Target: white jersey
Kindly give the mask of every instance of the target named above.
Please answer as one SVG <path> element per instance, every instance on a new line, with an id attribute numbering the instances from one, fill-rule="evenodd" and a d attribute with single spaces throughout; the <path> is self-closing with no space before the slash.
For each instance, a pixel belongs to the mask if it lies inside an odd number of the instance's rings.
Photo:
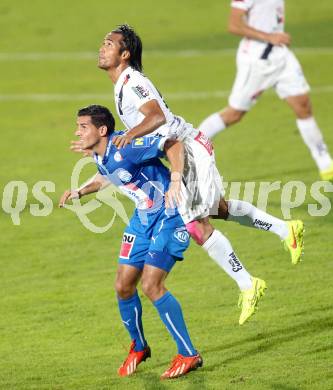
<path id="1" fill-rule="evenodd" d="M 247 24 L 254 29 L 267 33 L 284 32 L 284 23 L 285 19 L 284 14 L 284 0 L 232 0 L 231 5 L 234 8 L 245 10 L 247 13 Z M 243 37 L 239 45 L 239 52 L 246 53 L 256 58 L 263 58 L 265 52 L 269 47 L 269 43 Z M 278 46 L 274 46 L 270 55 L 278 56 L 285 54 L 285 47 Z"/>
<path id="2" fill-rule="evenodd" d="M 183 178 L 182 199 L 181 204 L 178 209 L 185 223 L 190 222 L 198 218 L 206 217 L 210 214 L 210 210 L 217 208 L 222 194 L 222 187 L 221 178 L 216 167 L 214 153 L 212 145 L 208 139 L 190 124 L 186 122 L 183 118 L 175 115 L 171 112 L 160 93 L 154 86 L 150 80 L 141 73 L 128 66 L 121 74 L 114 88 L 116 108 L 119 116 L 126 127 L 129 130 L 143 122 L 144 116 L 140 111 L 140 107 L 151 100 L 156 100 L 164 113 L 167 122 L 152 133 L 161 135 L 165 137 L 177 139 L 184 142 L 185 156 Z"/>
<path id="3" fill-rule="evenodd" d="M 150 80 L 138 71 L 128 66 L 121 74 L 115 85 L 114 93 L 116 109 L 119 116 L 128 131 L 142 122 L 144 118 L 144 114 L 140 112 L 140 107 L 151 100 L 156 100 L 164 113 L 167 122 L 152 133 L 173 138 L 183 140 L 188 136 L 192 137 L 197 135 L 198 131 L 194 129 L 192 125 L 186 122 L 182 117 L 174 115 L 169 109 L 162 96 Z"/>

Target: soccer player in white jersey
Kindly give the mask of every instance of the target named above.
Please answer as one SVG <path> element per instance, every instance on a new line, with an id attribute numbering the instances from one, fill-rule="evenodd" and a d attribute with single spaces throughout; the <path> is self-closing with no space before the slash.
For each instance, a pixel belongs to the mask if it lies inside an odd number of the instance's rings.
<path id="1" fill-rule="evenodd" d="M 239 323 L 243 324 L 255 311 L 258 301 L 263 294 L 266 285 L 264 281 L 253 277 L 248 273 L 236 255 L 228 239 L 210 224 L 209 217 L 214 209 L 214 217 L 220 218 L 274 233 L 279 236 L 291 254 L 292 262 L 296 264 L 300 261 L 303 244 L 303 223 L 299 221 L 286 222 L 267 214 L 248 203 L 237 200 L 223 200 L 221 180 L 215 165 L 213 146 L 208 140 L 182 118 L 172 114 L 161 96 L 150 80 L 142 74 L 142 46 L 140 38 L 128 25 L 123 25 L 107 34 L 100 49 L 98 66 L 107 72 L 115 86 L 115 101 L 118 113 L 128 131 L 122 136 L 114 138 L 114 143 L 120 148 L 131 142 L 134 138 L 151 133 L 159 134 L 183 141 L 185 152 L 184 174 L 183 179 L 174 172 L 171 178 L 171 191 L 178 192 L 183 182 L 183 200 L 178 209 L 192 237 L 225 271 L 238 285 L 241 291 L 240 298 L 241 313 Z M 79 144 L 74 143 L 73 150 L 81 148 Z"/>
<path id="2" fill-rule="evenodd" d="M 107 72 L 114 85 L 115 102 L 118 114 L 128 131 L 123 135 L 115 138 L 113 143 L 120 148 L 131 142 L 135 138 L 152 133 L 158 134 L 183 141 L 185 153 L 184 175 L 182 180 L 180 176 L 173 174 L 171 184 L 177 193 L 183 183 L 183 200 L 178 209 L 192 238 L 222 267 L 229 276 L 235 280 L 241 291 L 240 299 L 241 313 L 239 323 L 243 324 L 254 312 L 258 301 L 263 294 L 266 285 L 264 281 L 253 277 L 248 273 L 236 255 L 228 239 L 210 224 L 209 216 L 237 222 L 243 225 L 272 232 L 279 236 L 291 254 L 292 261 L 295 265 L 300 261 L 303 245 L 303 223 L 299 221 L 286 222 L 265 213 L 247 202 L 236 200 L 225 201 L 223 197 L 221 178 L 216 168 L 213 147 L 207 138 L 182 118 L 173 114 L 164 101 L 161 95 L 149 79 L 142 72 L 142 43 L 135 31 L 126 24 L 107 34 L 100 49 L 98 66 Z"/>
<path id="3" fill-rule="evenodd" d="M 237 73 L 229 100 L 229 105 L 220 112 L 213 113 L 199 125 L 199 130 L 211 138 L 227 127 L 240 121 L 255 103 L 261 93 L 272 86 L 280 98 L 285 100 L 291 108 L 296 116 L 296 123 L 301 135 L 311 154 L 317 166 L 322 180 L 333 180 L 333 162 L 323 138 L 322 134 L 313 115 L 309 94 L 310 88 L 305 78 L 300 64 L 294 54 L 288 47 L 291 40 L 290 35 L 284 32 L 284 0 L 232 0 L 229 22 L 229 32 L 243 37 L 239 45 L 237 53 Z"/>

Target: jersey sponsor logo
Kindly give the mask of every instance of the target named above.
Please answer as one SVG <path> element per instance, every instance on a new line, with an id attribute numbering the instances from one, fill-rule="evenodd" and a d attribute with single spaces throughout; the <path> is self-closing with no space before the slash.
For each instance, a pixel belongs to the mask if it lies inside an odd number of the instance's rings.
<path id="1" fill-rule="evenodd" d="M 147 147 L 150 145 L 150 137 L 141 137 L 134 139 L 132 143 L 132 148 L 136 148 Z"/>
<path id="2" fill-rule="evenodd" d="M 147 137 L 139 137 L 133 140 L 132 144 L 132 148 L 137 148 L 148 147 L 154 144 L 157 138 L 155 136 L 153 137 L 149 137 L 145 136 Z"/>
<path id="3" fill-rule="evenodd" d="M 259 228 L 259 229 L 269 231 L 272 226 L 272 224 L 264 221 L 258 220 L 260 219 L 255 219 L 254 223 L 253 221 L 253 226 Z"/>
<path id="4" fill-rule="evenodd" d="M 234 252 L 233 252 L 229 254 L 229 259 L 228 261 L 232 268 L 233 273 L 234 272 L 237 272 L 241 270 L 243 268 Z"/>
<path id="5" fill-rule="evenodd" d="M 195 138 L 195 140 L 201 144 L 203 146 L 204 146 L 207 151 L 211 156 L 213 152 L 213 145 L 211 142 L 203 133 L 199 132 L 199 133 Z"/>
<path id="6" fill-rule="evenodd" d="M 123 160 L 123 159 L 119 151 L 117 151 L 114 155 L 114 160 L 117 162 L 119 162 Z"/>
<path id="7" fill-rule="evenodd" d="M 186 229 L 187 228 L 183 228 L 179 229 L 176 229 L 175 233 L 174 231 L 174 236 L 179 242 L 184 243 L 188 242 L 189 238 L 189 234 Z"/>
<path id="8" fill-rule="evenodd" d="M 126 185 L 120 187 L 125 194 L 131 199 L 135 202 L 137 209 L 144 209 L 151 208 L 154 204 L 153 200 L 151 200 L 145 192 L 134 184 L 135 183 L 131 183 L 127 184 L 124 184 Z"/>
<path id="9" fill-rule="evenodd" d="M 124 169 L 118 169 L 117 172 L 117 174 L 120 180 L 124 183 L 128 183 L 130 182 L 132 178 L 132 174 L 126 170 Z"/>
<path id="10" fill-rule="evenodd" d="M 119 257 L 125 259 L 129 259 L 132 250 L 135 242 L 136 236 L 132 234 L 128 233 L 124 233 L 123 236 L 122 243 L 120 251 Z"/>
<path id="11" fill-rule="evenodd" d="M 132 87 L 132 89 L 140 99 L 143 99 L 149 96 L 149 91 L 142 86 L 138 85 L 134 87 Z"/>
<path id="12" fill-rule="evenodd" d="M 277 10 L 277 23 L 280 24 L 284 23 L 284 8 L 282 7 L 278 7 Z"/>

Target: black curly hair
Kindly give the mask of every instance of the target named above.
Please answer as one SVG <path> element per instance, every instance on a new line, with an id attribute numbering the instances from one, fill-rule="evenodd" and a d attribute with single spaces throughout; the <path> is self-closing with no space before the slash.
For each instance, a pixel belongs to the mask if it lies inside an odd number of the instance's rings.
<path id="1" fill-rule="evenodd" d="M 143 68 L 142 63 L 142 42 L 140 38 L 134 30 L 133 28 L 126 24 L 122 24 L 112 31 L 112 33 L 121 34 L 123 38 L 121 42 L 122 46 L 121 52 L 128 50 L 130 54 L 130 58 L 129 62 L 132 67 L 142 73 Z"/>

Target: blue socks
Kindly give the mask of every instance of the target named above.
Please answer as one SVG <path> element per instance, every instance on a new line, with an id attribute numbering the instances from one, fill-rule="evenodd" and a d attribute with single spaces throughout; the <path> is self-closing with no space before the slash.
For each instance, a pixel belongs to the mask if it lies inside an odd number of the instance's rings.
<path id="1" fill-rule="evenodd" d="M 118 297 L 118 304 L 121 317 L 125 327 L 129 333 L 132 340 L 135 340 L 135 351 L 142 351 L 147 345 L 144 335 L 142 321 L 142 308 L 140 299 L 137 292 L 131 297 L 127 299 L 122 299 Z"/>
<path id="2" fill-rule="evenodd" d="M 197 354 L 197 352 L 194 348 L 191 341 L 183 318 L 181 306 L 171 293 L 167 291 L 163 296 L 154 302 L 154 305 L 158 311 L 161 319 L 173 337 L 177 345 L 178 349 L 178 353 L 187 356 L 193 356 Z"/>
<path id="3" fill-rule="evenodd" d="M 154 305 L 158 311 L 161 319 L 176 342 L 178 349 L 178 353 L 184 356 L 195 356 L 197 353 L 193 346 L 184 321 L 181 307 L 177 300 L 173 296 L 170 292 L 166 292 L 163 296 L 154 302 Z M 135 351 L 142 351 L 147 345 L 144 335 L 142 321 L 142 308 L 140 299 L 137 292 L 133 296 L 127 299 L 122 299 L 118 297 L 118 304 L 122 320 L 132 340 L 135 340 Z"/>

